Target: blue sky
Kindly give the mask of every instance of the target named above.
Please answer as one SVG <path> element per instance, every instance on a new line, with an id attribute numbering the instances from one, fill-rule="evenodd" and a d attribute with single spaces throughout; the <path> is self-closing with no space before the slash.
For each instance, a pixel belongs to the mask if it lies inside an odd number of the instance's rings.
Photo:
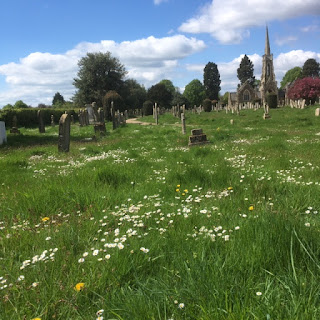
<path id="1" fill-rule="evenodd" d="M 163 79 L 169 79 L 183 91 L 184 87 L 195 78 L 203 81 L 203 68 L 209 61 L 217 63 L 222 83 L 221 93 L 235 90 L 238 82 L 236 71 L 243 55 L 247 54 L 254 64 L 256 78 L 260 80 L 265 38 L 265 26 L 268 25 L 271 49 L 274 56 L 275 73 L 279 85 L 286 71 L 295 66 L 301 66 L 309 58 L 313 58 L 320 62 L 320 0 L 314 0 L 203 0 L 93 0 L 89 1 L 77 0 L 12 0 L 0 2 L 0 108 L 9 103 L 14 103 L 20 99 L 33 106 L 43 103 L 50 104 L 55 93 L 60 92 L 66 99 L 70 99 L 75 91 L 72 82 L 78 71 L 77 61 L 88 52 L 109 51 L 125 65 L 129 78 L 133 78 L 148 88 Z"/>

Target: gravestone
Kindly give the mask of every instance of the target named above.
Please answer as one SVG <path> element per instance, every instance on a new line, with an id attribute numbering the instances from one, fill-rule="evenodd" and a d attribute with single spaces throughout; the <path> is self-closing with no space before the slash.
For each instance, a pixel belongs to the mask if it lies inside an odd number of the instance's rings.
<path id="1" fill-rule="evenodd" d="M 7 142 L 7 139 L 5 126 L 5 122 L 1 121 L 0 122 L 0 145 L 2 145 L 2 144 Z"/>
<path id="2" fill-rule="evenodd" d="M 181 113 L 181 118 L 182 130 L 182 134 L 186 134 L 186 129 L 185 114 L 183 113 Z"/>
<path id="3" fill-rule="evenodd" d="M 59 130 L 58 147 L 58 151 L 61 152 L 69 152 L 70 140 L 70 116 L 67 114 L 63 114 L 60 119 L 59 122 Z"/>
<path id="4" fill-rule="evenodd" d="M 232 119 L 230 119 L 230 124 L 233 125 L 234 124 L 234 120 Z"/>
<path id="5" fill-rule="evenodd" d="M 320 108 L 316 108 L 315 112 L 315 116 L 320 116 Z"/>
<path id="6" fill-rule="evenodd" d="M 10 133 L 16 134 L 20 134 L 20 130 L 18 130 L 17 125 L 17 118 L 15 114 L 13 117 L 12 123 L 12 127 L 10 131 Z"/>
<path id="7" fill-rule="evenodd" d="M 43 116 L 43 112 L 42 110 L 38 110 L 37 113 L 38 123 L 39 129 L 39 133 L 45 133 L 45 128 Z"/>
<path id="8" fill-rule="evenodd" d="M 91 104 L 87 104 L 86 107 L 87 114 L 88 118 L 88 122 L 90 122 L 87 124 L 93 124 L 95 121 L 94 112 L 93 108 Z"/>
<path id="9" fill-rule="evenodd" d="M 92 102 L 91 107 L 92 105 L 93 114 L 94 118 L 94 122 L 100 122 L 99 114 L 98 112 L 98 108 L 96 102 Z"/>
<path id="10" fill-rule="evenodd" d="M 51 126 L 54 127 L 55 125 L 54 119 L 54 115 L 51 115 Z"/>
<path id="11" fill-rule="evenodd" d="M 203 134 L 203 130 L 201 129 L 192 129 L 191 132 L 191 136 L 189 136 L 189 146 L 201 145 L 205 144 L 209 142 L 205 134 Z"/>

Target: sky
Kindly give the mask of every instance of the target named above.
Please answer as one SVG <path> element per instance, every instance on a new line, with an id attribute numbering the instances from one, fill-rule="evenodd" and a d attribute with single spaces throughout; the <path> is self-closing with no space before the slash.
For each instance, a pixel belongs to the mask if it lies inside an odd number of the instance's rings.
<path id="1" fill-rule="evenodd" d="M 260 79 L 262 68 L 262 57 L 264 53 L 266 26 L 268 26 L 271 51 L 273 55 L 276 78 L 279 87 L 285 72 L 296 66 L 302 67 L 306 59 L 313 58 L 320 62 L 320 0 L 109 0 L 0 0 L 0 107 L 22 100 L 29 105 L 36 107 L 40 103 L 51 105 L 54 94 L 58 91 L 67 100 L 71 99 L 76 90 L 72 83 L 79 69 L 78 61 L 88 53 L 99 52 L 109 52 L 123 64 L 127 71 L 127 78 L 135 79 L 147 89 L 163 79 L 168 79 L 183 92 L 185 86 L 194 79 L 203 80 L 203 69 L 209 61 L 217 64 L 221 80 L 221 94 L 227 91 L 235 91 L 239 82 L 237 75 L 237 69 L 245 53 L 253 63 L 256 79 Z"/>

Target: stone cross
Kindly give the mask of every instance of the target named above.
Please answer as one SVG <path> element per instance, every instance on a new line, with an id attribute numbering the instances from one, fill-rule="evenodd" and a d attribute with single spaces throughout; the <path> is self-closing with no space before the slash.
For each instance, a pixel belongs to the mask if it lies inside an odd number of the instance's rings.
<path id="1" fill-rule="evenodd" d="M 63 114 L 60 119 L 59 122 L 59 130 L 58 147 L 58 151 L 61 152 L 69 152 L 70 142 L 70 116 L 67 114 Z"/>

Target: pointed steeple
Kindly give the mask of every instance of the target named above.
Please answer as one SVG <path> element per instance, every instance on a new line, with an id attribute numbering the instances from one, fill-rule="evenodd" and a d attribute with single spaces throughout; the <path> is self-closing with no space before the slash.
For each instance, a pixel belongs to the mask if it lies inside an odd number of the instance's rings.
<path id="1" fill-rule="evenodd" d="M 265 55 L 270 55 L 270 50 L 269 37 L 268 32 L 268 28 L 266 25 L 266 32 L 265 47 Z"/>

